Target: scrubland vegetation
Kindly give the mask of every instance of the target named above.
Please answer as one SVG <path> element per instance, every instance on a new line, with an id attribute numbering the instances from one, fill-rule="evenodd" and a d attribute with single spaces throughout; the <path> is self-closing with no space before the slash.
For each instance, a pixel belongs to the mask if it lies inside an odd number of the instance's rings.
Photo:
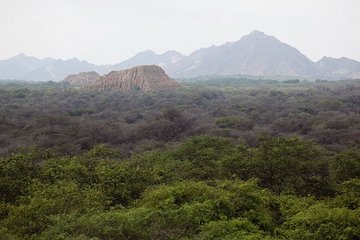
<path id="1" fill-rule="evenodd" d="M 255 239 L 360 239 L 360 81 L 317 82 L 228 79 L 213 79 L 202 81 L 198 80 L 185 83 L 183 88 L 176 91 L 152 92 L 98 92 L 77 90 L 60 84 L 48 83 L 27 85 L 22 83 L 2 83 L 0 89 L 0 239 Z"/>

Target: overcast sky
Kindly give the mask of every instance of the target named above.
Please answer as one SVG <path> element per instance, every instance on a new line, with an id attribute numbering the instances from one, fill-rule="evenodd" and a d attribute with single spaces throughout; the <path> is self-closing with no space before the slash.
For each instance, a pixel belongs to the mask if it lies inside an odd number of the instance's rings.
<path id="1" fill-rule="evenodd" d="M 38 57 L 52 57 L 66 59 L 75 57 L 98 64 L 117 63 L 128 58 L 141 51 L 151 49 L 158 53 L 174 49 L 184 54 L 188 54 L 199 48 L 222 44 L 228 41 L 235 41 L 256 29 L 273 36 L 295 47 L 315 62 L 323 56 L 346 57 L 360 60 L 360 0 L 171 0 L 0 0 L 0 59 L 5 59 L 20 53 Z"/>

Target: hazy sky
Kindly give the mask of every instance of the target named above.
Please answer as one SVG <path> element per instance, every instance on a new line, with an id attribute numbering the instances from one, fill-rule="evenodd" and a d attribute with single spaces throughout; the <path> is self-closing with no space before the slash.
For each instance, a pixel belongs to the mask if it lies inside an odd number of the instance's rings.
<path id="1" fill-rule="evenodd" d="M 360 60 L 360 0 L 0 0 L 0 59 L 8 58 L 22 52 L 28 55 L 39 57 L 51 57 L 67 59 L 75 57 L 99 64 L 116 63 L 126 59 L 140 51 L 151 49 L 158 53 L 173 49 L 188 54 L 197 49 L 236 40 L 256 29 L 273 36 L 295 47 L 315 62 L 323 56 L 346 57 Z"/>

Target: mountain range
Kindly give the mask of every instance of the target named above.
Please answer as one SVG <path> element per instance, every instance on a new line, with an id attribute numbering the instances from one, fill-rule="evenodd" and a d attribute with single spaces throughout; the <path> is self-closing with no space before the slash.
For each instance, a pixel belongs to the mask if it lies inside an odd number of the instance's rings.
<path id="1" fill-rule="evenodd" d="M 324 57 L 316 63 L 312 61 L 295 48 L 277 39 L 262 32 L 256 30 L 244 36 L 240 40 L 233 42 L 229 42 L 219 46 L 213 46 L 199 49 L 186 56 L 176 51 L 168 51 L 162 54 L 157 54 L 150 50 L 145 51 L 137 54 L 131 58 L 118 64 L 110 65 L 99 65 L 92 64 L 86 61 L 81 61 L 75 58 L 67 60 L 49 58 L 41 59 L 20 54 L 9 59 L 0 61 L 0 79 L 13 79 L 35 81 L 47 81 L 49 80 L 58 81 L 63 79 L 70 74 L 76 74 L 82 72 L 96 71 L 100 74 L 105 74 L 111 71 L 121 70 L 140 65 L 149 65 L 154 64 L 162 67 L 170 77 L 177 78 L 189 78 L 202 76 L 221 75 L 281 76 L 290 77 L 313 78 L 338 79 L 360 78 L 360 62 L 346 58 L 336 58 Z"/>

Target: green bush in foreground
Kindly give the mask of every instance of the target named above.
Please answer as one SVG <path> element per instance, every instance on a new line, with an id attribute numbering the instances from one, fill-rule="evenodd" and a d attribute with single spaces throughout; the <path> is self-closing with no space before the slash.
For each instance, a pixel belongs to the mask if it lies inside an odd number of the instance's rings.
<path id="1" fill-rule="evenodd" d="M 356 167 L 357 155 L 346 152 L 334 155 L 323 150 L 313 143 L 294 137 L 264 138 L 258 147 L 250 147 L 243 143 L 237 143 L 231 139 L 207 136 L 198 136 L 186 140 L 178 146 L 161 151 L 155 151 L 133 154 L 128 160 L 119 152 L 102 145 L 76 156 L 61 156 L 48 152 L 37 151 L 23 152 L 0 159 L 1 198 L 0 207 L 0 231 L 1 239 L 269 239 L 343 239 L 354 240 L 360 238 L 359 177 Z M 351 162 L 352 169 L 344 168 L 344 162 Z M 348 177 L 344 177 L 346 172 L 352 172 Z"/>

